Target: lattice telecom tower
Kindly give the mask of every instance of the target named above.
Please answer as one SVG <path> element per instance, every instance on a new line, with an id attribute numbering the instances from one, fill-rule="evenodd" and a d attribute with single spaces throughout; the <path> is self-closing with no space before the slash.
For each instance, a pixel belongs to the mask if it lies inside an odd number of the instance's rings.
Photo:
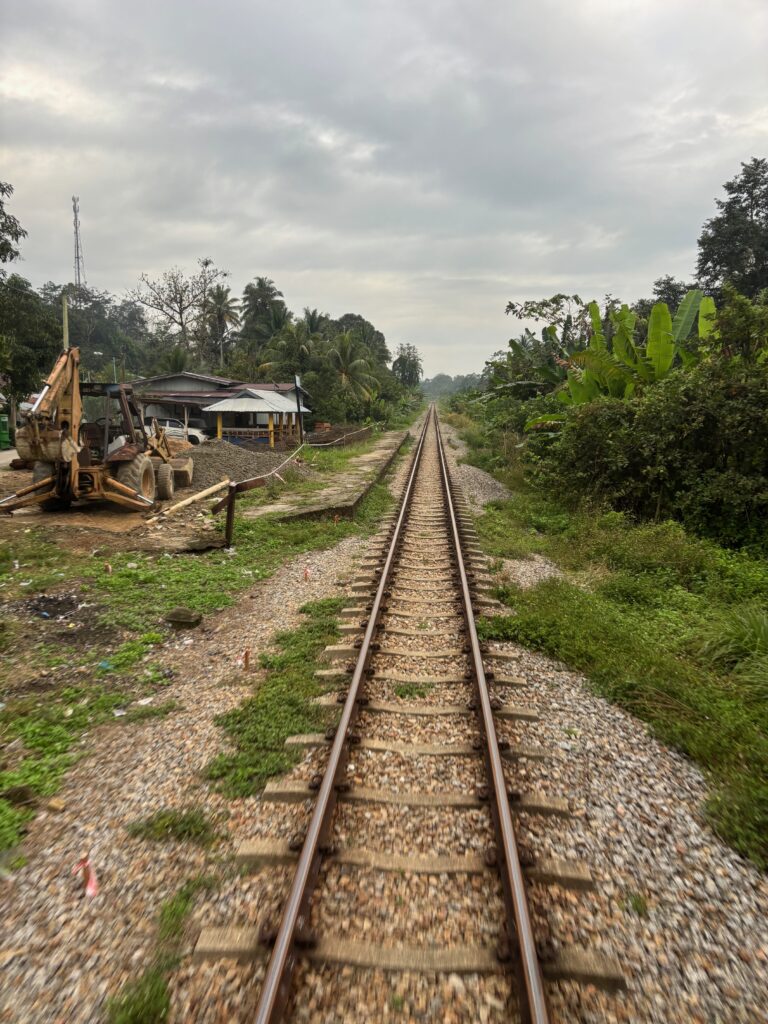
<path id="1" fill-rule="evenodd" d="M 78 299 L 81 297 L 82 288 L 86 285 L 86 278 L 81 236 L 80 230 L 79 209 L 79 197 L 73 195 L 72 200 L 74 219 L 74 260 L 75 282 L 76 291 Z"/>

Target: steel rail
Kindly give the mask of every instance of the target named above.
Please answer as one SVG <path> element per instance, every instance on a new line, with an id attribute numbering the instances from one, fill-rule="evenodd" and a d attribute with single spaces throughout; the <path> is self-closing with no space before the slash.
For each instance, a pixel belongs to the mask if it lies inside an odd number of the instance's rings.
<path id="1" fill-rule="evenodd" d="M 327 840 L 337 796 L 337 788 L 348 754 L 349 731 L 358 710 L 358 693 L 370 660 L 372 640 L 377 629 L 385 593 L 413 493 L 413 485 L 420 463 L 427 431 L 435 411 L 430 407 L 418 444 L 395 525 L 390 535 L 390 544 L 370 613 L 361 647 L 318 794 L 293 881 L 267 968 L 256 1012 L 256 1024 L 270 1024 L 280 1019 L 287 1005 L 296 957 L 297 939 L 307 926 L 309 900 L 320 868 L 323 840 Z"/>
<path id="2" fill-rule="evenodd" d="M 463 557 L 461 536 L 451 490 L 451 479 L 448 470 L 436 412 L 435 421 L 443 487 L 448 508 L 450 527 L 462 594 L 462 607 L 470 642 L 474 679 L 481 712 L 481 724 L 486 740 L 484 752 L 488 774 L 492 786 L 491 809 L 497 833 L 497 852 L 510 925 L 514 925 L 514 934 L 510 935 L 510 942 L 517 945 L 518 970 L 521 980 L 521 1011 L 524 1021 L 534 1024 L 549 1024 L 549 1015 L 528 905 L 524 877 L 519 858 L 509 801 L 477 631 L 475 624 L 468 579 Z"/>

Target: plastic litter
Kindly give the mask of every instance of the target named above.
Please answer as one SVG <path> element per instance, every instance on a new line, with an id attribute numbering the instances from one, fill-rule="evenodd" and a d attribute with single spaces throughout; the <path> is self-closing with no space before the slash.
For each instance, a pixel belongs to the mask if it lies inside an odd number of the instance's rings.
<path id="1" fill-rule="evenodd" d="M 99 891 L 99 886 L 95 871 L 88 854 L 75 864 L 72 870 L 72 875 L 81 872 L 84 889 L 84 894 L 89 897 L 95 897 Z"/>

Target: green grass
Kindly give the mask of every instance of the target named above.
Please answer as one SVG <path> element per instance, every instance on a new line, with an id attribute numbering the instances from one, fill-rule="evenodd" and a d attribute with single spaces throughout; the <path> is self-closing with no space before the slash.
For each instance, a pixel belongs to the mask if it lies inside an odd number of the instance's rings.
<path id="1" fill-rule="evenodd" d="M 106 1011 L 109 1024 L 164 1024 L 170 1010 L 170 994 L 168 990 L 166 972 L 161 966 L 154 965 L 149 968 L 137 979 L 126 984 L 118 995 L 108 1001 Z"/>
<path id="2" fill-rule="evenodd" d="M 619 514 L 568 515 L 540 496 L 522 492 L 512 500 L 489 507 L 477 522 L 484 549 L 495 556 L 520 558 L 534 552 L 548 556 L 568 572 L 566 579 L 550 579 L 529 590 L 501 589 L 500 595 L 516 614 L 480 621 L 482 637 L 510 640 L 554 656 L 588 676 L 596 690 L 650 724 L 658 737 L 694 758 L 708 773 L 712 790 L 705 810 L 715 831 L 758 865 L 768 865 L 768 705 L 765 700 L 766 616 L 763 608 L 768 595 L 768 564 L 691 537 L 675 523 L 635 525 Z"/>
<path id="3" fill-rule="evenodd" d="M 220 549 L 195 555 L 150 555 L 133 552 L 119 553 L 111 558 L 112 574 L 106 574 L 100 561 L 89 568 L 89 592 L 102 608 L 102 620 L 142 634 L 160 629 L 164 615 L 179 604 L 205 614 L 233 605 L 241 591 L 266 578 L 288 560 L 307 551 L 328 549 L 353 534 L 374 532 L 392 500 L 384 484 L 376 484 L 360 505 L 353 519 L 341 518 L 335 523 L 332 516 L 309 520 L 279 521 L 269 515 L 256 519 L 237 519 L 234 539 L 235 545 L 231 552 Z M 137 595 L 147 596 L 137 600 Z"/>
<path id="4" fill-rule="evenodd" d="M 352 518 L 277 522 L 273 517 L 237 521 L 234 550 L 170 556 L 121 551 L 110 556 L 111 574 L 104 570 L 104 551 L 89 556 L 65 552 L 37 530 L 21 531 L 0 556 L 0 596 L 4 600 L 29 597 L 54 583 L 78 586 L 95 608 L 100 623 L 122 639 L 112 651 L 98 645 L 78 656 L 78 662 L 93 670 L 97 678 L 84 686 L 58 688 L 10 699 L 0 713 L 0 745 L 21 738 L 26 754 L 14 771 L 0 771 L 0 793 L 14 785 L 29 785 L 41 797 L 53 794 L 74 758 L 73 751 L 84 731 L 108 720 L 126 724 L 171 714 L 178 706 L 175 702 L 129 707 L 127 714 L 115 720 L 113 712 L 135 698 L 137 682 L 145 693 L 168 682 L 157 667 L 146 661 L 155 647 L 169 634 L 162 617 L 175 606 L 182 604 L 205 614 L 234 604 L 241 592 L 272 573 L 290 559 L 307 551 L 326 549 L 355 534 L 373 534 L 393 501 L 385 484 L 375 484 Z M 0 796 L 0 850 L 18 843 L 30 814 L 14 807 Z M 284 751 L 264 749 L 258 779 L 283 770 L 290 760 Z M 55 667 L 71 660 L 54 644 L 43 642 L 35 652 L 38 664 Z M 2 633 L 9 642 L 13 632 L 8 626 Z"/>
<path id="5" fill-rule="evenodd" d="M 325 646 L 338 638 L 337 616 L 345 601 L 342 597 L 309 603 L 301 609 L 308 619 L 297 630 L 280 634 L 275 640 L 280 649 L 276 655 L 262 655 L 262 665 L 269 670 L 266 679 L 260 683 L 254 695 L 237 708 L 218 717 L 216 723 L 223 727 L 234 750 L 217 756 L 208 766 L 207 773 L 229 797 L 240 797 L 257 792 L 270 777 L 285 771 L 295 763 L 296 756 L 284 748 L 284 739 L 295 734 L 315 731 L 327 724 L 327 712 L 311 704 L 311 698 L 323 692 L 313 674 L 319 665 L 318 656 Z"/>
<path id="6" fill-rule="evenodd" d="M 417 698 L 422 698 L 427 696 L 433 687 L 429 684 L 405 683 L 396 685 L 394 689 L 396 696 L 402 699 Z"/>
<path id="7" fill-rule="evenodd" d="M 175 895 L 161 904 L 158 923 L 158 939 L 165 956 L 173 952 L 173 946 L 181 939 L 187 918 L 193 907 L 196 897 L 199 893 L 213 891 L 217 886 L 217 880 L 211 876 L 205 875 L 196 877 L 185 883 Z"/>
<path id="8" fill-rule="evenodd" d="M 0 799 L 0 850 L 9 849 L 21 842 L 23 827 L 32 815 L 28 809 L 14 807 L 8 800 Z"/>
<path id="9" fill-rule="evenodd" d="M 647 900 L 643 894 L 635 891 L 628 891 L 625 896 L 619 901 L 622 909 L 635 914 L 640 917 L 647 917 L 649 910 Z"/>
<path id="10" fill-rule="evenodd" d="M 170 995 L 167 982 L 169 972 L 177 965 L 186 921 L 198 894 L 215 888 L 218 882 L 210 876 L 198 876 L 185 883 L 177 893 L 161 904 L 158 919 L 158 938 L 156 951 L 151 963 L 138 978 L 126 983 L 118 994 L 107 1001 L 106 1018 L 109 1024 L 165 1024 L 170 1010 Z"/>
<path id="11" fill-rule="evenodd" d="M 147 818 L 134 821 L 127 826 L 128 833 L 134 837 L 158 841 L 190 842 L 203 846 L 209 846 L 216 837 L 215 828 L 200 808 L 188 808 L 186 809 L 164 809 Z"/>
<path id="12" fill-rule="evenodd" d="M 528 486 L 506 433 L 491 436 L 484 426 L 463 415 L 451 418 L 470 448 L 466 461 L 485 469 L 512 488 L 513 498 L 487 506 L 476 525 L 485 552 L 496 559 L 521 559 L 537 553 L 554 561 L 567 574 L 525 591 L 510 587 L 498 592 L 515 614 L 479 621 L 483 637 L 508 639 L 556 657 L 588 676 L 595 690 L 648 722 L 657 736 L 694 759 L 706 771 L 712 789 L 704 809 L 715 832 L 762 868 L 768 863 L 768 561 L 691 536 L 676 522 L 636 524 L 621 514 L 596 508 L 574 513 L 561 508 L 551 496 Z"/>
<path id="13" fill-rule="evenodd" d="M 27 786 L 39 797 L 51 796 L 58 789 L 63 775 L 76 758 L 74 751 L 84 731 L 106 722 L 125 724 L 166 715 L 180 706 L 173 700 L 156 705 L 133 705 L 123 717 L 115 718 L 114 711 L 128 704 L 133 697 L 123 690 L 102 685 L 63 688 L 35 695 L 11 698 L 0 714 L 0 744 L 19 739 L 23 742 L 25 755 L 14 769 L 0 771 L 0 794 L 14 786 Z M 0 797 L 0 851 L 20 842 L 22 825 L 31 817 L 29 811 L 19 811 Z"/>
<path id="14" fill-rule="evenodd" d="M 0 542 L 0 597 L 5 601 L 24 599 L 58 584 L 72 575 L 81 558 L 62 544 L 50 539 L 42 528 L 26 528 L 15 533 L 11 539 Z"/>

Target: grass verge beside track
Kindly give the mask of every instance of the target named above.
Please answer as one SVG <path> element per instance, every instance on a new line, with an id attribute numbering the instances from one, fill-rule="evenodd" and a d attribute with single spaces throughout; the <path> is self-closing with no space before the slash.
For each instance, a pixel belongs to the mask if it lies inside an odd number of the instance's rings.
<path id="1" fill-rule="evenodd" d="M 674 522 L 636 524 L 618 513 L 596 509 L 571 514 L 545 495 L 527 488 L 520 475 L 484 446 L 484 434 L 473 428 L 464 435 L 471 447 L 466 461 L 489 470 L 515 490 L 512 500 L 490 504 L 476 522 L 481 543 L 488 555 L 511 560 L 539 554 L 559 565 L 565 575 L 525 590 L 509 585 L 498 592 L 512 614 L 480 621 L 479 630 L 483 637 L 508 640 L 553 656 L 586 675 L 596 691 L 646 721 L 658 737 L 691 757 L 706 773 L 712 789 L 704 811 L 715 832 L 763 869 L 768 865 L 768 562 L 691 536 Z"/>

